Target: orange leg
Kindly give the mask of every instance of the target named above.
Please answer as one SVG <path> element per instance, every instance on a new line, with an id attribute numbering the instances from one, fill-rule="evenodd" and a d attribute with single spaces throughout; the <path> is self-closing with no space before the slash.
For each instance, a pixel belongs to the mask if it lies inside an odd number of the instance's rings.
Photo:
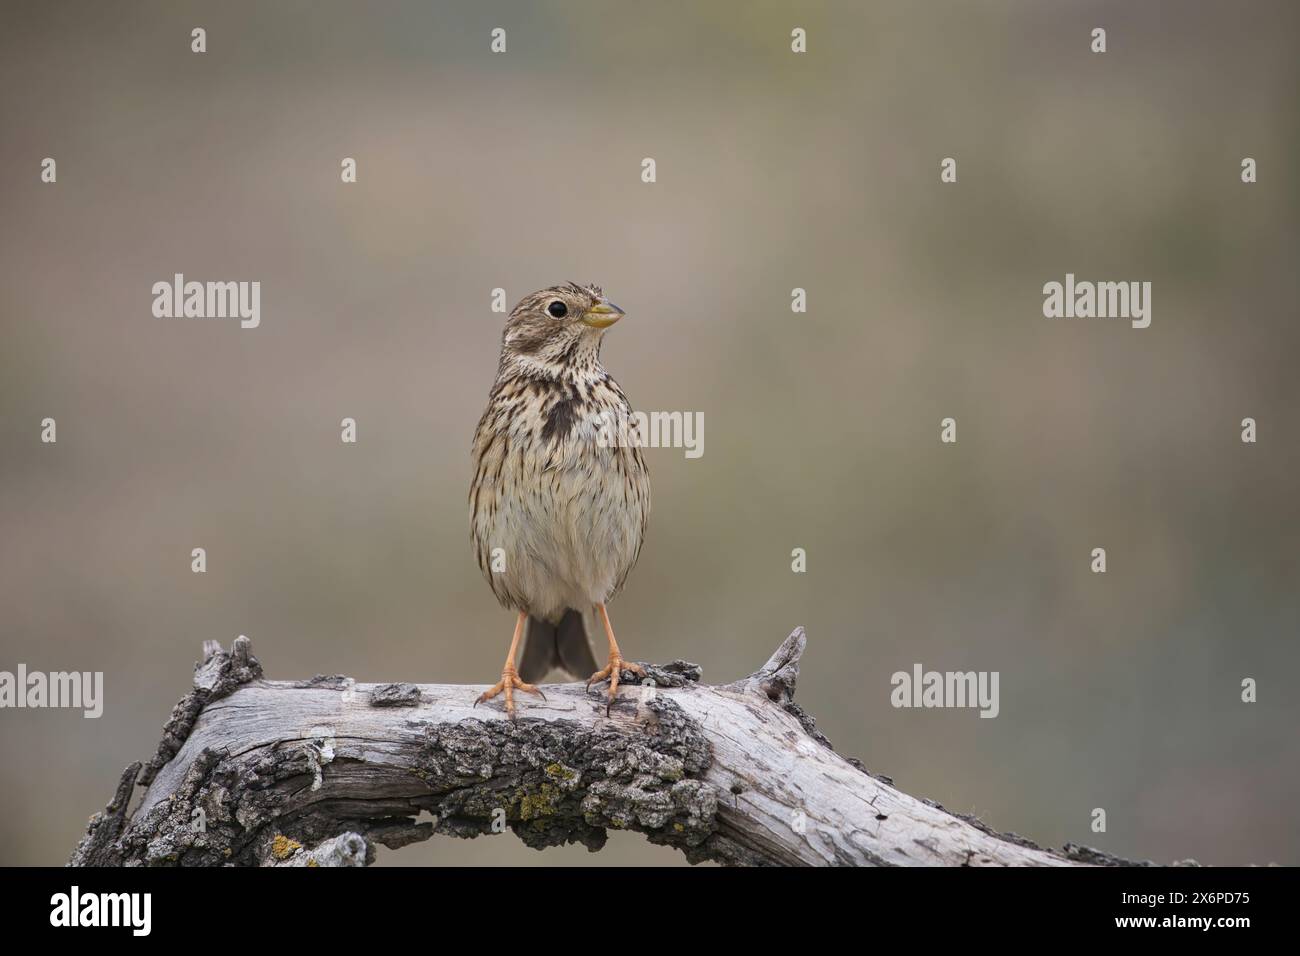
<path id="1" fill-rule="evenodd" d="M 503 668 L 501 681 L 479 696 L 473 706 L 491 699 L 504 691 L 507 715 L 515 720 L 515 709 L 513 694 L 514 689 L 538 694 L 545 700 L 545 694 L 535 685 L 523 682 L 519 679 L 515 663 L 516 652 L 527 620 L 527 613 L 520 612 L 516 625 L 511 645 Z"/>
<path id="2" fill-rule="evenodd" d="M 643 676 L 645 672 L 641 666 L 623 659 L 619 648 L 604 604 L 598 604 L 594 606 L 601 617 L 609 645 L 608 665 L 590 677 L 587 682 L 588 689 L 592 683 L 608 678 L 610 685 L 608 693 L 607 716 L 620 683 L 621 673 L 624 669 Z"/>

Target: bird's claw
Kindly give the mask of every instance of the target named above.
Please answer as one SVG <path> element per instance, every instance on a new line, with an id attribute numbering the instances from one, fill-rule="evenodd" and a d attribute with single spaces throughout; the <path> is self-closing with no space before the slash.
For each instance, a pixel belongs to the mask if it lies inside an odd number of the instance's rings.
<path id="1" fill-rule="evenodd" d="M 606 715 L 609 716 L 621 678 L 621 674 L 625 670 L 641 676 L 645 676 L 645 670 L 641 665 L 627 661 L 620 656 L 610 655 L 608 665 L 588 678 L 584 692 L 589 694 L 590 686 L 594 683 L 608 679 L 610 683 L 606 711 Z"/>
<path id="2" fill-rule="evenodd" d="M 539 695 L 545 702 L 547 698 L 543 691 L 535 685 L 524 682 L 519 679 L 517 671 L 512 668 L 508 668 L 502 672 L 502 680 L 480 695 L 474 702 L 473 707 L 489 700 L 504 692 L 506 711 L 508 716 L 512 721 L 516 719 L 515 706 L 513 696 L 514 689 Z"/>

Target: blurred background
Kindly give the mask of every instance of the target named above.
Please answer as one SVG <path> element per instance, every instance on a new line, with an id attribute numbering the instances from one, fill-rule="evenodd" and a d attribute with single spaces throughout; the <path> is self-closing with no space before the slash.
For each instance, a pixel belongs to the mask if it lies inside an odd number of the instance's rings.
<path id="1" fill-rule="evenodd" d="M 469 443 L 494 375 L 503 316 L 489 310 L 495 286 L 510 300 L 559 281 L 598 282 L 629 314 L 606 338 L 603 359 L 639 409 L 703 412 L 705 455 L 649 450 L 655 506 L 640 562 L 611 612 L 625 652 L 640 660 L 692 659 L 717 683 L 752 672 L 797 624 L 809 629 L 798 697 L 835 745 L 910 792 L 1053 846 L 1072 841 L 1155 862 L 1300 863 L 1300 723 L 1297 297 L 1298 8 L 1292 3 L 587 3 L 8 3 L 0 14 L 0 669 L 105 671 L 106 705 L 97 722 L 72 711 L 0 711 L 0 864 L 62 864 L 128 762 L 148 757 L 205 641 L 249 635 L 269 677 L 485 683 L 496 679 L 513 624 L 479 575 L 468 544 Z M 675 852 L 617 833 L 606 852 L 528 850 L 514 838 L 430 842 L 380 856 L 385 864 L 683 864 Z M 928 669 L 1000 671 L 1001 715 L 890 707 L 890 674 L 919 662 Z M 1153 323 L 1044 319 L 1042 285 L 1065 277 L 1152 282 Z M 261 325 L 152 317 L 153 282 L 186 279 L 261 281 Z M 1108 549 L 1108 574 L 1089 572 L 1092 548 Z M 357 158 L 359 182 L 340 183 L 341 158 Z M 341 418 L 357 419 L 358 444 L 340 443 Z M 940 444 L 939 421 L 957 419 L 958 443 Z M 1089 52 L 1093 27 L 1108 29 L 1108 53 Z M 942 158 L 957 159 L 958 183 L 939 183 Z M 1239 181 L 1244 156 L 1258 160 L 1258 184 Z M 807 289 L 808 313 L 791 314 L 791 288 Z M 1239 441 L 1245 416 L 1260 423 L 1257 445 Z M 492 28 L 507 30 L 507 54 L 488 52 Z M 1240 703 L 1242 678 L 1258 680 L 1258 703 Z M 57 445 L 39 441 L 44 417 L 58 420 Z M 194 26 L 207 29 L 207 54 L 189 52 Z M 807 29 L 808 53 L 790 53 L 793 27 Z M 208 573 L 190 572 L 193 547 L 207 548 Z M 57 159 L 57 185 L 39 182 L 45 156 Z M 1107 809 L 1107 833 L 1090 832 L 1092 808 Z M 658 182 L 641 183 L 642 158 L 656 159 Z M 807 573 L 791 573 L 794 547 L 807 549 Z"/>

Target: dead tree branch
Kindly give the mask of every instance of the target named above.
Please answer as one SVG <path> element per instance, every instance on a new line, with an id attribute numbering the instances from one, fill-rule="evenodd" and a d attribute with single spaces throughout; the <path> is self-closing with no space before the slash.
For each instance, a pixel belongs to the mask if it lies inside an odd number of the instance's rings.
<path id="1" fill-rule="evenodd" d="M 648 666 L 643 686 L 627 686 L 608 717 L 598 687 L 588 695 L 580 684 L 546 685 L 546 702 L 529 697 L 512 724 L 495 703 L 471 710 L 480 688 L 454 685 L 360 684 L 338 676 L 297 682 L 267 681 L 246 637 L 236 640 L 229 652 L 209 641 L 190 693 L 176 705 L 153 759 L 127 767 L 107 808 L 94 816 L 69 865 L 362 865 L 373 861 L 376 846 L 398 847 L 439 834 L 469 838 L 509 830 L 535 849 L 575 842 L 600 850 L 610 828 L 629 830 L 682 850 L 689 860 L 746 865 L 1066 865 L 1126 863 L 1084 847 L 1050 851 L 896 790 L 892 782 L 837 754 L 793 698 L 806 637 L 801 627 L 787 638 L 762 668 L 743 680 L 720 686 L 699 684 L 700 668 L 681 661 L 661 667 Z M 132 809 L 137 784 L 145 791 Z"/>

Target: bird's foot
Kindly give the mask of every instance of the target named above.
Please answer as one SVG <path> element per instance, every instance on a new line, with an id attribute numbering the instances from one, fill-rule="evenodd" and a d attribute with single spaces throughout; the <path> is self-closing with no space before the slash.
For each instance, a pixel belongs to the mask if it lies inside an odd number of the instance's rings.
<path id="1" fill-rule="evenodd" d="M 645 670 L 641 665 L 627 661 L 617 654 L 611 653 L 606 667 L 592 675 L 587 681 L 586 688 L 588 692 L 591 684 L 607 679 L 609 680 L 608 698 L 606 712 L 608 716 L 620 682 L 622 672 L 626 670 L 638 675 L 645 676 Z"/>
<path id="2" fill-rule="evenodd" d="M 475 701 L 474 707 L 495 697 L 503 692 L 505 696 L 505 706 L 508 717 L 512 720 L 516 718 L 513 694 L 515 689 L 526 692 L 538 694 L 545 701 L 546 695 L 535 685 L 524 682 L 518 677 L 517 669 L 508 666 L 502 673 L 502 680 L 481 694 Z"/>

